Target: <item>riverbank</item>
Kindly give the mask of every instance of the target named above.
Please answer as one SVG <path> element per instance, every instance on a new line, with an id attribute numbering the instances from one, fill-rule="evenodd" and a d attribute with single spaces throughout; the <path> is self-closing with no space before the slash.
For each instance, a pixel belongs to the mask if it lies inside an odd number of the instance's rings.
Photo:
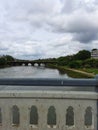
<path id="1" fill-rule="evenodd" d="M 94 78 L 95 76 L 95 74 L 86 72 L 84 71 L 75 69 L 69 68 L 65 66 L 59 66 L 51 64 L 49 64 L 48 67 L 51 68 L 58 69 L 59 70 L 61 74 L 63 74 L 67 73 L 68 76 L 74 78 Z"/>

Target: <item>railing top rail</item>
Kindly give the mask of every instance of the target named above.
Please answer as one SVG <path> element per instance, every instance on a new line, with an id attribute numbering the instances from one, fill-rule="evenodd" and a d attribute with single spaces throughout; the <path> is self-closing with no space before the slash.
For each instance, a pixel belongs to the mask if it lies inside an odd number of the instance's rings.
<path id="1" fill-rule="evenodd" d="M 85 87 L 86 86 L 93 87 L 93 86 L 95 87 L 96 86 L 97 88 L 98 84 L 98 75 L 96 75 L 96 77 L 92 79 L 53 79 L 43 78 L 45 79 L 37 78 L 32 79 L 30 78 L 6 78 L 6 79 L 4 78 L 0 79 L 0 85 L 13 85 L 28 86 L 72 86 L 70 87 L 75 86 L 76 86 L 80 87 L 78 86 L 82 87 L 81 86 Z"/>

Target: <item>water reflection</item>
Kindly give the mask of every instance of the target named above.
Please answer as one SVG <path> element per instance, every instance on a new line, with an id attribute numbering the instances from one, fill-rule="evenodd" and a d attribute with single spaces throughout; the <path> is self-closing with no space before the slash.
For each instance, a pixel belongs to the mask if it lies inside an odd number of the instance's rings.
<path id="1" fill-rule="evenodd" d="M 58 70 L 60 75 L 65 75 L 65 72 L 62 70 Z"/>
<path id="2" fill-rule="evenodd" d="M 42 64 L 39 68 L 39 66 L 35 66 L 35 67 L 28 65 L 30 66 L 22 66 L 12 67 L 0 69 L 0 78 L 69 78 L 67 74 L 63 74 L 63 75 L 56 69 L 45 68 Z"/>

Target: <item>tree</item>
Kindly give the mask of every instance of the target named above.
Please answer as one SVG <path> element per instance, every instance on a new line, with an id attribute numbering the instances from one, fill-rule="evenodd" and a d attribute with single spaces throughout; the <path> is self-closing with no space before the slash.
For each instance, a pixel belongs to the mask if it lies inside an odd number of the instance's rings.
<path id="1" fill-rule="evenodd" d="M 78 68 L 82 67 L 82 61 L 77 61 L 79 60 L 76 61 L 72 61 L 67 65 L 71 68 Z"/>
<path id="2" fill-rule="evenodd" d="M 0 66 L 4 66 L 8 63 L 7 62 L 5 57 L 1 57 L 0 60 Z"/>
<path id="3" fill-rule="evenodd" d="M 12 56 L 8 55 L 5 56 L 5 57 L 7 61 L 14 61 L 14 58 Z"/>
<path id="4" fill-rule="evenodd" d="M 91 58 L 91 53 L 89 51 L 85 50 L 83 50 L 79 51 L 76 55 L 74 55 L 75 60 L 85 60 Z"/>
<path id="5" fill-rule="evenodd" d="M 98 59 L 88 59 L 83 62 L 83 66 L 89 68 L 98 68 Z"/>

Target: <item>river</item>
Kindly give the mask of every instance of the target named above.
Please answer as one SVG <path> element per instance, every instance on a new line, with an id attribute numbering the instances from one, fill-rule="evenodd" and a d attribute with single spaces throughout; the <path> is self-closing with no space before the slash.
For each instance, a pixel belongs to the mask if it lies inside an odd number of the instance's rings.
<path id="1" fill-rule="evenodd" d="M 15 67 L 11 67 L 0 69 L 0 78 L 69 78 L 67 74 L 62 74 L 58 71 L 60 70 L 47 68 L 46 67 L 42 66 L 41 67 L 35 66 L 36 67 L 32 66 L 17 66 Z"/>

